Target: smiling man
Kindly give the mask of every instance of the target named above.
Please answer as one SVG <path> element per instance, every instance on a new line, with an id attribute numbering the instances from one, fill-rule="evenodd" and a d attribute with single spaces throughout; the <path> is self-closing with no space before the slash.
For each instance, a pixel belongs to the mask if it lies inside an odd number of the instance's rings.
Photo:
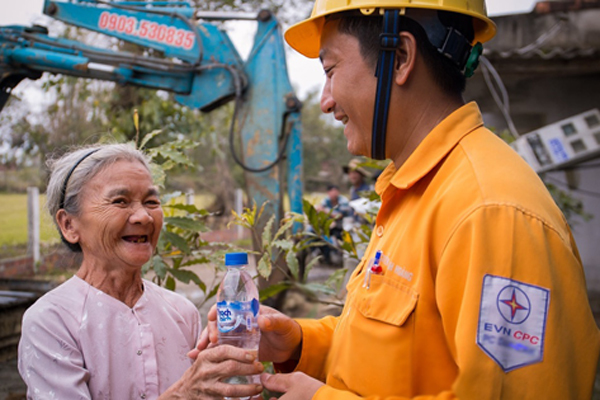
<path id="1" fill-rule="evenodd" d="M 590 310 L 582 264 L 568 225 L 539 177 L 509 146 L 484 127 L 478 105 L 462 101 L 466 78 L 475 71 L 483 43 L 495 35 L 495 24 L 486 17 L 484 0 L 316 0 L 311 17 L 286 31 L 286 41 L 303 55 L 320 58 L 327 76 L 321 99 L 321 109 L 343 123 L 350 153 L 392 161 L 375 183 L 382 202 L 371 240 L 363 258 L 348 282 L 346 304 L 340 316 L 314 320 L 293 320 L 264 306 L 258 321 L 262 332 L 259 359 L 275 361 L 280 374 L 262 376 L 265 388 L 285 393 L 282 399 L 496 399 L 590 399 L 600 347 L 600 334 Z M 198 347 L 203 349 L 217 334 L 208 334 Z M 209 328 L 214 331 L 215 311 L 209 312 Z M 378 265 L 372 265 L 377 253 Z"/>
<path id="2" fill-rule="evenodd" d="M 368 249 L 349 282 L 347 301 L 340 317 L 295 321 L 266 309 L 260 320 L 264 343 L 279 350 L 268 354 L 285 374 L 263 375 L 265 387 L 286 393 L 283 398 L 300 399 L 416 398 L 423 399 L 590 399 L 600 347 L 600 336 L 588 303 L 583 268 L 568 225 L 538 176 L 510 147 L 484 127 L 478 105 L 462 100 L 465 83 L 476 67 L 483 43 L 495 35 L 495 25 L 487 17 L 483 0 L 350 0 L 346 1 L 316 0 L 311 17 L 286 31 L 286 39 L 293 48 L 309 57 L 320 57 L 326 76 L 320 108 L 343 123 L 350 153 L 393 161 L 377 180 L 376 189 L 383 201 Z M 374 256 L 380 250 L 382 270 L 371 268 Z"/>

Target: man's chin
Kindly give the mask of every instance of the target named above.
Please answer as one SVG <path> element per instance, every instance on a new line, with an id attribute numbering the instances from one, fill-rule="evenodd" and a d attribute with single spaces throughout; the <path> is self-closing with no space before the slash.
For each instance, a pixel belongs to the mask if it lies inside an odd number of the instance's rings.
<path id="1" fill-rule="evenodd" d="M 362 150 L 355 148 L 349 141 L 347 144 L 347 149 L 349 153 L 355 156 L 359 156 L 370 157 L 370 152 L 364 151 L 360 151 Z"/>

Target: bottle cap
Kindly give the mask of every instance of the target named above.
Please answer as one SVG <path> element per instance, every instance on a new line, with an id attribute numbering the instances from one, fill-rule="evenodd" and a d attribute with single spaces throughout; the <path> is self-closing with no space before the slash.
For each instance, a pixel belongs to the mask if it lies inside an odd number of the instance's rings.
<path id="1" fill-rule="evenodd" d="M 248 263 L 248 257 L 247 253 L 243 252 L 236 252 L 232 253 L 226 253 L 225 256 L 225 264 L 226 266 L 245 265 Z"/>

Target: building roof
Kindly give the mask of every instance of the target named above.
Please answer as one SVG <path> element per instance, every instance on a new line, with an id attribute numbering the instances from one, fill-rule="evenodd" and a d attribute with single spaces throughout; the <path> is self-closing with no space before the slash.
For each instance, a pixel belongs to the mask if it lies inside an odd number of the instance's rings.
<path id="1" fill-rule="evenodd" d="M 496 37 L 485 45 L 484 55 L 498 67 L 509 72 L 526 72 L 548 70 L 578 73 L 600 72 L 600 11 L 600 0 L 574 0 L 570 1 L 551 1 L 539 2 L 531 13 L 504 16 L 492 18 L 499 28 Z M 529 60 L 525 64 L 522 60 Z"/>

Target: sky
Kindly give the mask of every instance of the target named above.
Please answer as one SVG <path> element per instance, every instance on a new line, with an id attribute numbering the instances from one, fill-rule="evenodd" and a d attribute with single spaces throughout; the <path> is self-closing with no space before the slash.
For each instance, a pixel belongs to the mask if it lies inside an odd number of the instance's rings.
<path id="1" fill-rule="evenodd" d="M 309 91 L 320 90 L 324 81 L 324 74 L 319 61 L 315 59 L 308 59 L 290 49 L 287 55 L 288 71 L 290 78 L 299 98 L 304 99 Z M 47 25 L 50 18 L 42 15 L 43 0 L 0 0 L 0 8 L 2 12 L 0 16 L 0 25 L 24 25 L 28 26 L 34 23 L 43 25 Z M 487 0 L 488 16 L 494 16 L 517 13 L 524 13 L 532 10 L 536 0 Z M 253 31 L 252 23 L 246 22 L 238 22 L 229 24 L 229 35 L 243 57 L 248 54 L 252 41 L 253 34 L 248 34 Z M 31 83 L 23 82 L 16 89 L 19 94 L 32 87 Z"/>

